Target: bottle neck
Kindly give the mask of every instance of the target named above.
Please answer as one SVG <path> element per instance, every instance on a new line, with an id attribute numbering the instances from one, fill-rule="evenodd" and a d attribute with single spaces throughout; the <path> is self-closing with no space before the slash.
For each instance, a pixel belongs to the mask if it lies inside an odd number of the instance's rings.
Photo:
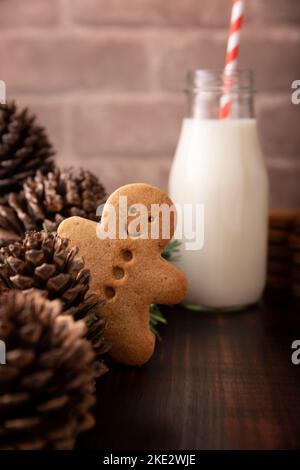
<path id="1" fill-rule="evenodd" d="M 198 92 L 192 94 L 188 92 L 188 117 L 198 119 L 219 119 L 220 103 L 222 94 L 211 93 L 207 92 Z M 254 118 L 254 112 L 253 95 L 238 94 L 230 97 L 230 112 L 229 119 Z"/>
<path id="2" fill-rule="evenodd" d="M 223 71 L 197 70 L 188 74 L 187 81 L 188 117 L 196 119 L 219 119 L 221 103 L 221 98 L 226 94 L 230 104 L 230 111 L 228 115 L 228 119 L 239 119 L 254 118 L 254 90 L 253 85 L 254 79 L 252 71 L 238 71 L 225 75 Z"/>

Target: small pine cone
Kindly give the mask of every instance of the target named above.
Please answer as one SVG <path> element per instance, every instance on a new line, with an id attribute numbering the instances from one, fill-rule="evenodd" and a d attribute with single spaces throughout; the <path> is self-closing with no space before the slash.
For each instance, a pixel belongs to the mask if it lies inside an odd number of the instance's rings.
<path id="1" fill-rule="evenodd" d="M 8 245 L 11 243 L 13 243 L 18 240 L 19 240 L 20 237 L 15 233 L 11 231 L 10 232 L 2 229 L 0 227 L 0 248 Z"/>
<path id="2" fill-rule="evenodd" d="M 33 230 L 41 230 L 45 228 L 49 231 L 55 231 L 62 220 L 71 216 L 78 216 L 97 221 L 96 211 L 98 206 L 103 203 L 106 195 L 104 188 L 95 175 L 88 171 L 81 169 L 75 169 L 71 168 L 63 170 L 56 169 L 47 175 L 44 175 L 38 171 L 34 178 L 29 178 L 24 182 L 22 191 L 18 193 L 13 193 L 9 194 L 7 203 L 0 205 L 0 227 L 7 230 L 12 231 L 22 237 L 26 231 Z"/>
<path id="3" fill-rule="evenodd" d="M 58 234 L 42 232 L 29 232 L 21 242 L 15 242 L 0 249 L 0 278 L 5 287 L 25 291 L 32 289 L 38 289 L 50 300 L 59 299 L 62 303 L 62 311 L 78 320 L 83 319 L 94 328 L 89 330 L 89 335 L 97 350 L 97 355 L 102 354 L 106 346 L 103 345 L 102 333 L 104 326 L 104 320 L 99 317 L 101 303 L 95 294 L 89 294 L 90 278 L 90 271 L 84 268 L 84 259 L 78 255 L 78 248 L 68 248 L 68 240 L 59 238 Z"/>
<path id="4" fill-rule="evenodd" d="M 10 290 L 2 280 L 1 278 L 0 280 L 0 297 L 8 293 L 9 291 L 10 293 Z"/>
<path id="5" fill-rule="evenodd" d="M 32 450 L 39 449 L 72 449 L 79 433 L 93 427 L 94 421 L 90 411 L 95 401 L 95 385 L 94 352 L 89 342 L 84 338 L 86 326 L 82 321 L 75 323 L 71 317 L 61 315 L 60 301 L 48 301 L 37 292 L 26 294 L 12 290 L 0 305 L 0 335 L 6 346 L 6 364 L 0 366 L 0 449 Z"/>
<path id="6" fill-rule="evenodd" d="M 38 126 L 35 122 L 35 116 L 30 115 L 27 109 L 19 109 L 14 102 L 6 104 L 0 104 L 0 196 L 2 200 L 7 193 L 12 191 L 17 192 L 22 188 L 22 185 L 26 178 L 35 174 L 38 168 L 45 174 L 53 168 L 53 161 L 52 157 L 54 153 L 45 131 L 43 127 Z"/>

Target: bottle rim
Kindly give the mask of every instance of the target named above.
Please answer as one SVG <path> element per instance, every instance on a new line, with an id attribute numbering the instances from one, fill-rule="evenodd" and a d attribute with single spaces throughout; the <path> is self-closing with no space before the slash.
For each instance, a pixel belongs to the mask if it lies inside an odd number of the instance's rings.
<path id="1" fill-rule="evenodd" d="M 233 71 L 225 71 L 225 69 L 196 69 L 188 72 L 187 74 L 185 91 L 188 93 L 211 92 L 222 93 L 225 89 L 231 93 L 254 93 L 255 91 L 254 85 L 255 79 L 254 71 L 250 69 L 237 69 Z"/>

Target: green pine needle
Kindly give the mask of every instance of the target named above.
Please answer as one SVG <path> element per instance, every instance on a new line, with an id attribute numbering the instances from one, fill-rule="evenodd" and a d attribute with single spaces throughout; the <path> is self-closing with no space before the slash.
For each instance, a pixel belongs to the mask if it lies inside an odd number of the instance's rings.
<path id="1" fill-rule="evenodd" d="M 209 309 L 205 307 L 200 305 L 188 304 L 184 304 L 183 307 L 191 311 L 200 312 L 204 312 L 209 311 Z"/>
<path id="2" fill-rule="evenodd" d="M 180 249 L 181 242 L 178 240 L 172 240 L 166 247 L 162 253 L 162 257 L 168 261 L 173 262 L 171 261 L 176 261 L 178 258 L 179 253 Z"/>
<path id="3" fill-rule="evenodd" d="M 50 232 L 49 231 L 47 226 L 45 222 L 44 222 L 42 226 L 43 228 L 42 232 L 43 231 L 46 233 Z"/>
<path id="4" fill-rule="evenodd" d="M 150 328 L 160 342 L 162 338 L 157 328 L 160 324 L 167 324 L 167 321 L 158 306 L 153 303 L 150 307 Z M 181 242 L 178 240 L 172 240 L 166 247 L 162 253 L 163 258 L 170 262 L 176 261 L 178 258 L 179 249 Z"/>
<path id="5" fill-rule="evenodd" d="M 96 316 L 98 315 L 92 314 L 89 319 L 88 319 L 86 323 L 88 328 L 91 328 L 98 319 L 100 317 Z"/>
<path id="6" fill-rule="evenodd" d="M 151 331 L 155 334 L 158 340 L 159 341 L 163 340 L 162 339 L 157 329 L 157 325 L 162 324 L 167 324 L 167 320 L 166 319 L 157 305 L 151 303 L 150 308 L 150 327 Z"/>

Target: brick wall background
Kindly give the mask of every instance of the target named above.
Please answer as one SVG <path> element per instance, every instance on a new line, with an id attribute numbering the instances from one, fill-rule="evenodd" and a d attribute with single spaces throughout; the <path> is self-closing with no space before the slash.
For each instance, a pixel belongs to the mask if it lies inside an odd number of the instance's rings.
<path id="1" fill-rule="evenodd" d="M 185 109 L 185 98 L 182 92 L 186 70 L 193 68 L 218 67 L 223 65 L 231 0 L 0 0 L 0 53 L 1 77 L 7 84 L 8 98 L 15 98 L 22 104 L 31 106 L 48 130 L 57 150 L 60 165 L 83 165 L 97 173 L 109 190 L 128 182 L 143 180 L 166 188 L 169 170 Z M 243 31 L 240 67 L 252 67 L 256 70 L 258 92 L 256 106 L 260 135 L 271 179 L 272 205 L 300 205 L 300 106 L 291 105 L 291 81 L 300 78 L 300 0 L 250 0 L 246 9 L 246 25 Z"/>

